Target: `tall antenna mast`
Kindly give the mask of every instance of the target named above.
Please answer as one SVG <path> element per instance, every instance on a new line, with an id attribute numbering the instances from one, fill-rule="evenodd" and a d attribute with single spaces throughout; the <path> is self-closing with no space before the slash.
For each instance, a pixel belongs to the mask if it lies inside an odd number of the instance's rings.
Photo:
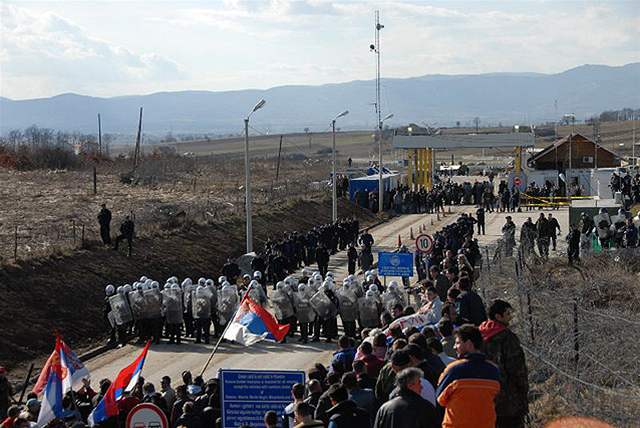
<path id="1" fill-rule="evenodd" d="M 382 119 L 380 93 L 380 30 L 385 27 L 380 24 L 379 15 L 379 11 L 375 10 L 375 44 L 369 47 L 375 52 L 376 56 L 376 100 L 375 105 L 377 117 L 377 131 L 376 133 L 378 141 L 378 167 L 379 171 L 378 194 L 378 213 L 381 215 L 383 211 L 383 200 L 384 194 L 383 183 L 382 144 Z"/>

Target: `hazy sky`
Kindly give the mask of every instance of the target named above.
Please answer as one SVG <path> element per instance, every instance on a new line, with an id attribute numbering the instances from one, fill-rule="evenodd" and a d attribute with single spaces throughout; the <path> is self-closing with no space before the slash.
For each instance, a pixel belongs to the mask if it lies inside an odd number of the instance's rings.
<path id="1" fill-rule="evenodd" d="M 436 73 L 457 74 L 509 71 L 559 72 L 585 63 L 616 65 L 640 61 L 640 9 L 638 1 L 457 1 L 406 1 L 234 0 L 198 2 L 174 1 L 57 1 L 41 2 L 0 0 L 0 95 L 16 99 L 42 97 L 68 92 L 100 96 L 111 96 L 181 90 L 221 90 L 269 87 L 290 84 L 316 84 L 374 78 L 375 56 L 368 50 L 374 36 L 374 10 L 379 9 L 384 27 L 382 34 L 382 77 L 405 77 Z"/>

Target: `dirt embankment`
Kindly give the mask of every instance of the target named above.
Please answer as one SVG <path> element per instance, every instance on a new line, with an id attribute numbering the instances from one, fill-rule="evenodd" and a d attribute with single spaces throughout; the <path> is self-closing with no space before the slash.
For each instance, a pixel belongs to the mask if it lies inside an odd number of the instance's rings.
<path id="1" fill-rule="evenodd" d="M 44 356 L 51 351 L 53 333 L 58 330 L 72 346 L 78 349 L 96 342 L 104 335 L 106 326 L 103 320 L 104 286 L 109 283 L 119 285 L 133 281 L 143 275 L 162 280 L 172 276 L 197 278 L 201 276 L 216 278 L 227 257 L 236 257 L 244 253 L 245 237 L 245 225 L 243 219 L 235 218 L 210 225 L 195 225 L 185 229 L 134 242 L 134 253 L 131 258 L 125 257 L 125 253 L 103 248 L 97 245 L 70 254 L 26 261 L 0 268 L 0 364 L 10 369 L 22 366 L 28 361 Z M 276 238 L 288 231 L 305 231 L 331 220 L 331 201 L 306 201 L 298 200 L 271 212 L 263 212 L 253 218 L 255 247 L 259 249 L 268 237 Z M 356 215 L 363 226 L 376 220 L 371 214 L 341 200 L 339 206 L 340 215 Z"/>

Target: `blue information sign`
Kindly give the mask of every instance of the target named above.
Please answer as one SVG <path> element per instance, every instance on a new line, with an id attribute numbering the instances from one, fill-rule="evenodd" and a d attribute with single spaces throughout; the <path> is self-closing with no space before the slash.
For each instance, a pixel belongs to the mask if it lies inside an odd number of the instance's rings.
<path id="1" fill-rule="evenodd" d="M 220 369 L 219 378 L 221 386 L 222 422 L 223 428 L 235 428 L 243 425 L 262 426 L 264 414 L 271 409 L 280 415 L 284 414 L 284 408 L 292 401 L 291 394 L 291 386 L 296 383 L 305 383 L 305 373 L 301 371 L 277 371 Z"/>
<path id="2" fill-rule="evenodd" d="M 413 253 L 378 252 L 378 275 L 383 276 L 412 277 L 414 275 L 413 270 Z"/>

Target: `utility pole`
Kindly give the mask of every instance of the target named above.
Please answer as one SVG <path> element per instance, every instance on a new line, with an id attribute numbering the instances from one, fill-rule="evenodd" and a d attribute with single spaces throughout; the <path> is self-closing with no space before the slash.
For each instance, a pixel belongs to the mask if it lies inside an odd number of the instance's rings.
<path id="1" fill-rule="evenodd" d="M 480 119 L 479 117 L 475 117 L 473 121 L 474 121 L 476 134 L 479 132 L 479 127 Z"/>
<path id="2" fill-rule="evenodd" d="M 99 113 L 98 114 L 97 116 L 98 120 L 98 137 L 99 151 L 99 155 L 102 156 L 102 141 L 101 122 L 101 117 Z"/>
<path id="3" fill-rule="evenodd" d="M 593 138 L 595 146 L 594 155 L 594 168 L 598 168 L 598 151 L 599 129 L 599 122 L 597 118 L 594 118 L 592 122 L 593 130 Z"/>
<path id="4" fill-rule="evenodd" d="M 377 118 L 377 122 L 378 128 L 376 133 L 378 141 L 378 167 L 379 171 L 378 190 L 378 213 L 381 215 L 383 211 L 383 200 L 384 196 L 383 179 L 382 139 L 382 120 L 380 94 L 380 30 L 385 26 L 380 24 L 379 15 L 379 11 L 375 11 L 375 19 L 376 23 L 375 28 L 375 45 L 370 46 L 376 54 L 376 103 L 375 103 Z"/>
<path id="5" fill-rule="evenodd" d="M 139 114 L 139 119 L 137 135 L 136 139 L 136 143 L 134 151 L 134 165 L 133 163 L 134 170 L 136 169 L 140 161 L 140 155 L 141 133 L 143 109 L 144 108 L 140 107 Z"/>

